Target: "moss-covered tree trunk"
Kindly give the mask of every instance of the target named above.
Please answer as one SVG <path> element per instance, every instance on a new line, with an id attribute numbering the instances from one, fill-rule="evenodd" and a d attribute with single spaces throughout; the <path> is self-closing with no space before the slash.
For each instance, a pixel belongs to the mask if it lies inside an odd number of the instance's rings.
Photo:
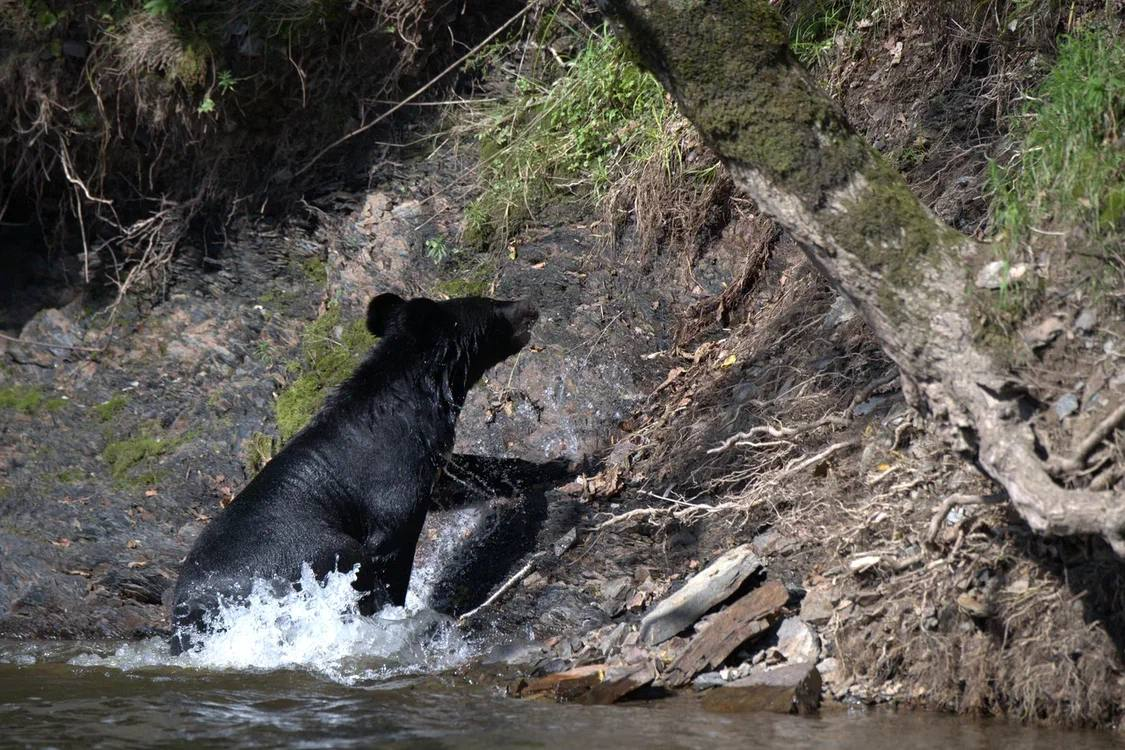
<path id="1" fill-rule="evenodd" d="M 975 242 L 939 222 L 913 195 L 902 177 L 850 127 L 839 108 L 821 92 L 788 49 L 786 24 L 766 0 L 601 0 L 606 12 L 643 62 L 658 77 L 743 189 L 800 242 L 811 261 L 856 305 L 902 373 L 906 393 L 913 404 L 948 427 L 957 447 L 967 452 L 1006 491 L 1012 504 L 1033 529 L 1046 534 L 1098 534 L 1125 557 L 1125 499 L 1121 492 L 1083 489 L 1057 470 L 1067 459 L 1038 456 L 1027 410 L 1032 404 L 1021 384 L 999 369 L 975 340 L 971 323 L 972 261 L 986 252 Z"/>

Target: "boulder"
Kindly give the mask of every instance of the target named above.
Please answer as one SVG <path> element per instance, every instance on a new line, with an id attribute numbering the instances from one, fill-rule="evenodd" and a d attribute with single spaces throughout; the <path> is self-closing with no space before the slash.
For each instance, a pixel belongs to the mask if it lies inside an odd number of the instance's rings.
<path id="1" fill-rule="evenodd" d="M 789 664 L 733 681 L 724 686 L 705 692 L 701 703 L 706 710 L 719 713 L 768 712 L 789 714 L 793 713 L 804 714 L 814 713 L 819 706 L 822 680 L 814 663 Z"/>

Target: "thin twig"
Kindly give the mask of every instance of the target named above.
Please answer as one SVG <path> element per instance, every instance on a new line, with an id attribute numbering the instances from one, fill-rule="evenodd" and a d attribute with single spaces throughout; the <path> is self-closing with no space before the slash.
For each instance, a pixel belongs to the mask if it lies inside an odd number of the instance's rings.
<path id="1" fill-rule="evenodd" d="M 27 340 L 0 333 L 0 339 L 6 340 L 18 344 L 40 347 L 50 349 L 60 349 L 77 351 L 96 352 L 103 352 L 106 346 L 98 347 L 89 347 L 70 345 L 48 343 L 39 341 Z"/>
<path id="2" fill-rule="evenodd" d="M 525 576 L 530 572 L 535 565 L 547 552 L 541 551 L 533 556 L 526 565 L 510 578 L 498 589 L 479 606 L 465 613 L 458 618 L 458 624 L 461 624 L 495 602 Z"/>

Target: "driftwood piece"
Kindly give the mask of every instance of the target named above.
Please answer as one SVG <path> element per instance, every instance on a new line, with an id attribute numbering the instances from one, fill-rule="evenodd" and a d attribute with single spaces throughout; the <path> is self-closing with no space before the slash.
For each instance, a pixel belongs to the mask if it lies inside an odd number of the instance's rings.
<path id="1" fill-rule="evenodd" d="M 696 674 L 719 666 L 741 645 L 767 631 L 780 614 L 789 597 L 787 589 L 779 581 L 769 581 L 750 592 L 716 616 L 706 629 L 692 640 L 685 651 L 674 661 L 662 677 L 662 682 L 669 687 L 678 687 L 688 684 Z"/>
<path id="2" fill-rule="evenodd" d="M 649 646 L 656 645 L 674 636 L 696 622 L 701 616 L 733 595 L 749 577 L 763 568 L 763 563 L 751 550 L 750 545 L 742 545 L 727 552 L 702 571 L 687 581 L 684 586 L 655 605 L 642 619 L 640 629 L 640 639 Z"/>

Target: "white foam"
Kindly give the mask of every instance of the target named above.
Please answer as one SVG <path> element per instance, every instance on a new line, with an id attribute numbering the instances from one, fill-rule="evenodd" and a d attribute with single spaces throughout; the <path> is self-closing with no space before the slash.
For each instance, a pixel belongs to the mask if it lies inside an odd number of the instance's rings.
<path id="1" fill-rule="evenodd" d="M 322 582 L 318 582 L 307 564 L 303 569 L 299 589 L 277 598 L 268 582 L 255 583 L 246 602 L 223 605 L 210 621 L 210 630 L 192 650 L 173 657 L 166 642 L 158 637 L 124 645 L 108 656 L 84 654 L 69 661 L 76 666 L 108 666 L 125 670 L 163 666 L 224 670 L 254 670 L 299 669 L 315 672 L 335 681 L 346 683 L 385 678 L 397 674 L 441 671 L 465 662 L 475 652 L 450 619 L 431 610 L 388 607 L 370 618 L 359 614 L 358 604 L 361 594 L 351 586 L 359 571 L 330 573 Z"/>

